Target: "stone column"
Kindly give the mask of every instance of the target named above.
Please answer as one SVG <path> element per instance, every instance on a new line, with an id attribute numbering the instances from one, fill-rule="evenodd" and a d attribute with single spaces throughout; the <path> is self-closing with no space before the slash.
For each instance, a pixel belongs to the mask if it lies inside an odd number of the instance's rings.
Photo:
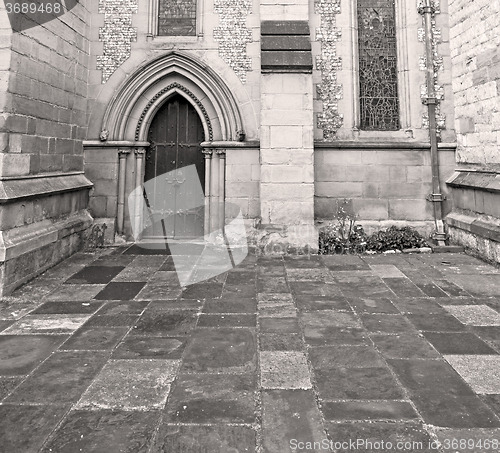
<path id="1" fill-rule="evenodd" d="M 209 149 L 203 149 L 203 153 L 205 158 L 205 202 L 204 225 L 204 235 L 208 235 L 211 231 L 210 230 L 211 206 L 211 175 L 212 177 L 211 168 L 213 150 Z"/>
<path id="2" fill-rule="evenodd" d="M 135 187 L 137 188 L 142 186 L 143 180 L 143 166 L 144 156 L 146 151 L 146 147 L 139 147 L 135 149 L 136 166 L 135 181 Z M 143 199 L 141 192 L 136 198 L 135 202 L 134 217 L 134 223 L 135 227 L 134 230 L 136 233 L 136 239 L 140 239 L 140 233 L 142 230 L 142 225 Z"/>
<path id="3" fill-rule="evenodd" d="M 118 193 L 117 216 L 117 230 L 118 234 L 122 235 L 124 230 L 124 215 L 125 195 L 126 173 L 126 161 L 127 157 L 130 153 L 130 149 L 124 148 L 126 149 L 119 149 L 119 162 L 118 185 Z"/>
<path id="4" fill-rule="evenodd" d="M 217 154 L 219 158 L 219 188 L 218 211 L 218 228 L 223 229 L 225 224 L 225 167 L 226 159 L 225 161 L 226 153 L 226 149 L 217 149 Z"/>
<path id="5" fill-rule="evenodd" d="M 280 4 L 271 5 L 269 0 L 261 0 L 261 63 L 262 67 L 261 84 L 261 169 L 260 192 L 262 227 L 280 232 L 274 235 L 272 249 L 276 252 L 290 251 L 289 246 L 293 249 L 306 247 L 317 249 L 317 234 L 314 228 L 314 170 L 312 61 L 309 25 L 304 19 L 308 17 L 308 2 L 301 0 L 280 9 Z M 276 249 L 276 240 L 282 244 Z M 265 236 L 269 240 L 269 235 Z"/>

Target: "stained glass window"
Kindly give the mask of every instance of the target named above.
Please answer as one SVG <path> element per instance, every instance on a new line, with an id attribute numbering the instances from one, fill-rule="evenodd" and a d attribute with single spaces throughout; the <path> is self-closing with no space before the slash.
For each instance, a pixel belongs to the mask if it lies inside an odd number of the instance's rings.
<path id="1" fill-rule="evenodd" d="M 158 35 L 169 36 L 196 36 L 196 0 L 159 0 L 158 33 Z"/>
<path id="2" fill-rule="evenodd" d="M 399 110 L 397 88 L 397 73 L 395 15 L 394 0 L 357 0 L 359 60 L 360 102 L 361 123 L 359 127 L 363 130 L 399 130 Z"/>

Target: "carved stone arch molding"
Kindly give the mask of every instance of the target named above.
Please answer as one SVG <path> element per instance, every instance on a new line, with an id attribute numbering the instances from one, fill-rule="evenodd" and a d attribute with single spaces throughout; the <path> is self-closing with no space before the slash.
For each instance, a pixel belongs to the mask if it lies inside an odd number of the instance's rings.
<path id="1" fill-rule="evenodd" d="M 205 140 L 213 141 L 213 130 L 209 116 L 204 106 L 198 98 L 188 89 L 177 82 L 173 82 L 160 90 L 148 103 L 144 109 L 137 123 L 135 135 L 135 140 L 138 141 L 146 135 L 152 120 L 163 103 L 171 97 L 174 93 L 178 93 L 187 99 L 193 106 L 198 113 L 202 122 L 204 129 Z"/>
<path id="2" fill-rule="evenodd" d="M 107 107 L 103 120 L 102 130 L 109 131 L 109 141 L 147 141 L 147 134 L 150 122 L 158 109 L 175 91 L 185 97 L 197 111 L 204 126 L 206 141 L 237 141 L 237 132 L 243 129 L 241 116 L 236 101 L 228 87 L 216 72 L 196 58 L 184 52 L 173 51 L 143 65 L 127 78 Z"/>

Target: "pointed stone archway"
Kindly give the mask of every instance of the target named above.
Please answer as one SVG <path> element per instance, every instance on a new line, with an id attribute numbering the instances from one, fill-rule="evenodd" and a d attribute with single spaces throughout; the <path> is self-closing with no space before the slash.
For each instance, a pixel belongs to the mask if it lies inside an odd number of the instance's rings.
<path id="1" fill-rule="evenodd" d="M 142 66 L 123 83 L 106 109 L 102 124 L 103 136 L 107 141 L 107 146 L 115 146 L 119 157 L 118 182 L 117 231 L 128 239 L 138 239 L 132 232 L 142 231 L 142 222 L 139 205 L 132 209 L 128 208 L 127 199 L 134 189 L 144 183 L 144 156 L 149 146 L 148 133 L 155 117 L 165 103 L 174 96 L 185 100 L 198 115 L 203 129 L 205 166 L 205 199 L 204 232 L 212 231 L 224 224 L 224 209 L 220 208 L 225 198 L 225 150 L 238 140 L 243 128 L 241 115 L 234 96 L 218 74 L 198 59 L 184 52 L 173 51 Z M 219 205 L 218 209 L 210 208 Z"/>

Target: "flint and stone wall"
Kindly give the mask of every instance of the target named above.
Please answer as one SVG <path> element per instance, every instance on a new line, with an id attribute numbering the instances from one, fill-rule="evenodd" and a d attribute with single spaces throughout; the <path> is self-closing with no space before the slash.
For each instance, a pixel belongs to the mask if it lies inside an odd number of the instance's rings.
<path id="1" fill-rule="evenodd" d="M 449 231 L 452 239 L 476 251 L 489 260 L 500 262 L 500 114 L 499 110 L 500 98 L 500 3 L 496 1 L 477 0 L 473 2 L 461 0 L 450 0 L 450 34 L 457 137 L 457 171 L 449 181 L 456 208 L 448 218 Z"/>
<path id="2" fill-rule="evenodd" d="M 88 120 L 87 103 L 88 68 L 90 63 L 89 46 L 89 0 L 80 0 L 74 9 L 47 23 L 18 32 L 12 31 L 3 3 L 0 7 L 1 58 L 0 141 L 0 295 L 8 294 L 16 287 L 81 248 L 83 236 L 93 221 L 87 210 L 88 194 L 92 184 L 83 174 L 83 148 L 82 141 L 86 134 Z"/>

